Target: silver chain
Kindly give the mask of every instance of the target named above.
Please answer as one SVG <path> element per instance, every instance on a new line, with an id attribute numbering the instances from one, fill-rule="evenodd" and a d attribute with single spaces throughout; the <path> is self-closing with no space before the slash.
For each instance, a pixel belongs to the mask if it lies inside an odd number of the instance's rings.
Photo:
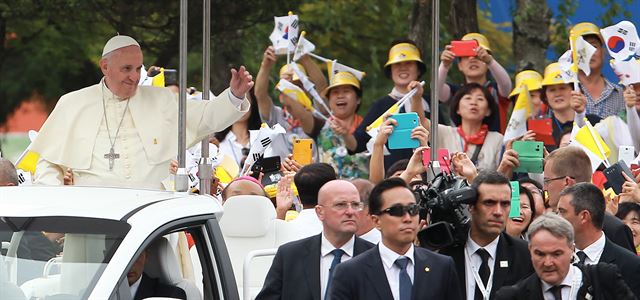
<path id="1" fill-rule="evenodd" d="M 106 102 L 104 96 L 104 89 L 105 83 L 103 82 L 101 86 L 102 90 L 102 95 L 103 113 L 105 120 L 106 127 L 108 134 L 111 149 L 113 149 L 117 138 L 119 134 L 119 131 L 123 122 L 125 115 L 126 111 L 128 110 L 129 104 L 129 98 L 127 98 L 127 103 L 122 115 L 122 116 L 114 137 L 112 141 L 106 113 Z"/>

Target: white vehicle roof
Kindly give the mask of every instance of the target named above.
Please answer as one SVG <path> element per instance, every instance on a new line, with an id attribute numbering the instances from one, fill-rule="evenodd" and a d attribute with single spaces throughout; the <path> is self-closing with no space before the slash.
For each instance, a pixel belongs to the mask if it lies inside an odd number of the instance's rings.
<path id="1" fill-rule="evenodd" d="M 175 207 L 169 211 L 176 213 L 170 219 L 193 215 L 194 210 L 202 214 L 215 214 L 220 216 L 222 212 L 222 206 L 210 196 L 193 195 L 165 191 L 99 187 L 61 186 L 20 186 L 18 187 L 0 187 L 0 216 L 19 217 L 67 216 L 121 220 L 152 204 L 162 202 L 165 209 Z"/>

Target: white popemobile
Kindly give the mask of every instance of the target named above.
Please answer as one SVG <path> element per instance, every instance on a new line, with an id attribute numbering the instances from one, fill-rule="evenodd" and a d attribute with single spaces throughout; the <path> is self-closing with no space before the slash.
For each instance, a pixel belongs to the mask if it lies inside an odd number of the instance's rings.
<path id="1" fill-rule="evenodd" d="M 158 191 L 115 188 L 61 186 L 22 186 L 18 187 L 0 187 L 0 237 L 3 241 L 0 256 L 0 299 L 128 299 L 132 298 L 127 276 L 136 258 L 146 249 L 147 253 L 144 273 L 166 284 L 179 287 L 184 290 L 189 300 L 212 299 L 240 299 L 227 249 L 218 223 L 222 214 L 222 206 L 210 196 Z M 170 237 L 177 237 L 178 242 L 172 242 Z"/>

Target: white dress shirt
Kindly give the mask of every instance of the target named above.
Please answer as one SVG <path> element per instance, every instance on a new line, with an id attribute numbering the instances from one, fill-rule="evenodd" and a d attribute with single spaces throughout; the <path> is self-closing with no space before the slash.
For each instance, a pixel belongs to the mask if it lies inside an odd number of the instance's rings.
<path id="1" fill-rule="evenodd" d="M 249 130 L 249 142 L 245 145 L 240 144 L 237 140 L 236 135 L 231 131 L 228 132 L 224 139 L 220 142 L 219 147 L 219 151 L 225 154 L 234 159 L 234 160 L 238 166 L 241 166 L 241 162 L 243 157 L 242 150 L 244 148 L 250 149 L 251 143 L 257 136 L 258 131 L 254 130 Z"/>
<path id="2" fill-rule="evenodd" d="M 573 300 L 577 299 L 577 293 L 582 283 L 582 273 L 577 267 L 572 265 L 569 270 L 566 276 L 562 282 L 562 288 L 561 290 L 562 300 Z M 555 300 L 554 296 L 550 290 L 553 286 L 541 280 L 542 286 L 543 298 L 546 300 Z"/>
<path id="3" fill-rule="evenodd" d="M 321 248 L 320 267 L 321 299 L 325 299 L 326 289 L 328 281 L 329 274 L 329 270 L 333 261 L 334 255 L 330 252 L 337 248 L 329 241 L 328 241 L 323 233 L 321 237 Z M 343 254 L 340 262 L 344 262 L 352 258 L 354 254 L 355 235 L 350 240 L 338 249 L 342 249 L 346 254 Z"/>
<path id="4" fill-rule="evenodd" d="M 293 229 L 290 230 L 294 231 L 293 236 L 299 239 L 319 234 L 322 230 L 323 226 L 316 213 L 314 207 L 309 209 L 303 209 L 296 218 L 287 222 L 292 226 L 286 226 Z"/>
<path id="5" fill-rule="evenodd" d="M 603 252 L 606 241 L 606 238 L 603 232 L 601 232 L 601 237 L 593 243 L 582 250 L 587 256 L 584 263 L 590 265 L 598 263 Z M 576 247 L 576 253 L 581 250 Z"/>
<path id="6" fill-rule="evenodd" d="M 385 246 L 382 240 L 378 245 L 380 254 L 384 269 L 394 300 L 399 300 L 400 298 L 399 284 L 400 268 L 395 265 L 395 261 L 402 256 L 407 257 L 409 261 L 406 267 L 406 270 L 413 284 L 414 280 L 414 268 L 415 264 L 414 257 L 414 245 L 410 246 L 406 253 L 402 254 L 397 253 Z"/>
<path id="7" fill-rule="evenodd" d="M 378 244 L 381 240 L 381 231 L 374 227 L 369 231 L 365 233 L 358 237 L 360 238 L 370 242 L 374 244 Z"/>
<path id="8" fill-rule="evenodd" d="M 482 258 L 475 252 L 480 248 L 484 248 L 489 254 L 488 264 L 490 269 L 490 280 L 491 276 L 494 272 L 494 268 L 496 257 L 497 247 L 500 235 L 487 245 L 483 247 L 480 246 L 469 236 L 465 245 L 465 250 L 469 256 L 465 255 L 465 273 L 466 293 L 467 299 L 474 299 L 476 284 L 473 274 L 478 272 L 482 263 Z"/>
<path id="9" fill-rule="evenodd" d="M 136 282 L 135 282 L 130 286 L 131 296 L 132 294 L 132 299 L 134 299 L 141 282 L 142 276 L 144 275 L 141 275 Z"/>

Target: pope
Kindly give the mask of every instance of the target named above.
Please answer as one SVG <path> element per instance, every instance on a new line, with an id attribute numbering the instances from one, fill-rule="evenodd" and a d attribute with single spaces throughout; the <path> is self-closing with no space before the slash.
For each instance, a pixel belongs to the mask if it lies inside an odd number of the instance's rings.
<path id="1" fill-rule="evenodd" d="M 178 97 L 168 89 L 149 86 L 138 86 L 143 60 L 143 55 L 139 44 L 129 36 L 119 35 L 110 39 L 104 47 L 100 64 L 104 78 L 97 84 L 63 95 L 42 127 L 37 139 L 32 143 L 32 150 L 41 154 L 35 173 L 35 183 L 54 185 L 63 185 L 64 170 L 73 169 L 74 184 L 79 185 L 131 187 L 159 189 L 163 179 L 167 177 L 170 160 L 178 154 L 177 138 L 178 134 Z M 244 115 L 249 109 L 250 104 L 245 95 L 253 85 L 252 77 L 243 66 L 237 70 L 231 69 L 230 87 L 210 101 L 187 100 L 187 120 L 186 133 L 187 147 L 195 144 L 206 136 L 229 126 Z"/>

